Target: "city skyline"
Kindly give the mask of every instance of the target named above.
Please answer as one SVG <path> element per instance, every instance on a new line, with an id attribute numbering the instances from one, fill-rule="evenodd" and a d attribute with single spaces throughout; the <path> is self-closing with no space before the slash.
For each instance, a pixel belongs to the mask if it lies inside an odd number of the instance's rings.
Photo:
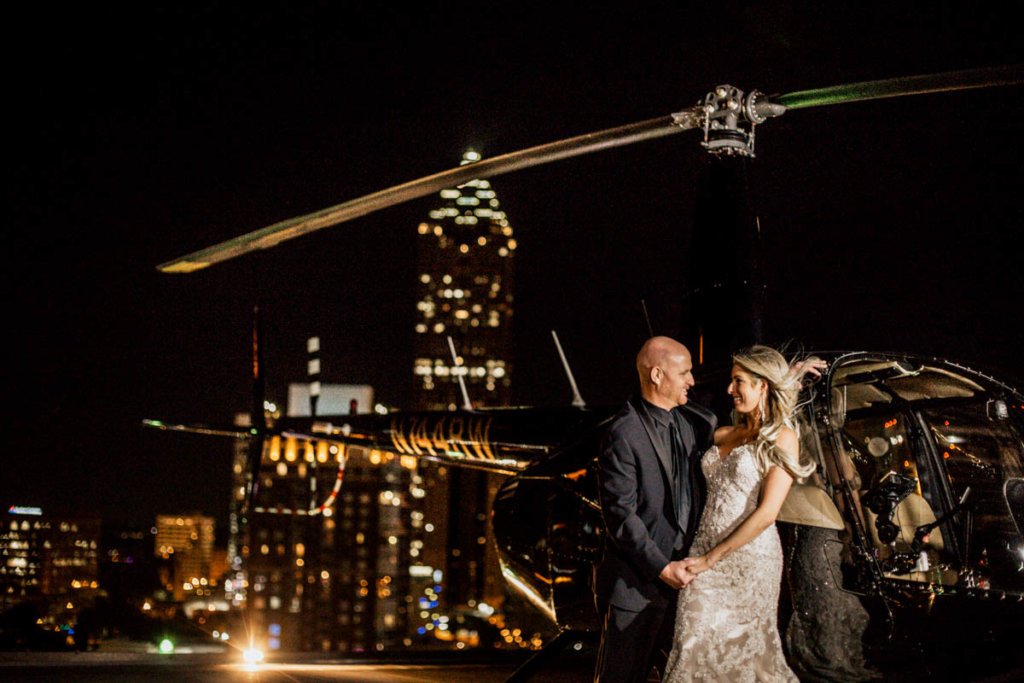
<path id="1" fill-rule="evenodd" d="M 264 304 L 270 397 L 283 403 L 286 384 L 304 376 L 304 338 L 322 336 L 324 380 L 371 384 L 388 405 L 409 406 L 408 372 L 415 318 L 414 244 L 406 236 L 433 205 L 415 203 L 191 277 L 158 276 L 154 265 L 216 240 L 444 168 L 467 146 L 489 155 L 679 110 L 720 82 L 774 91 L 1020 61 L 1020 44 L 994 12 L 891 10 L 885 21 L 815 9 L 803 18 L 784 10 L 742 9 L 729 15 L 653 8 L 581 18 L 571 13 L 498 13 L 479 38 L 433 44 L 437 31 L 477 27 L 472 18 L 396 12 L 261 15 L 228 9 L 210 11 L 201 31 L 186 10 L 140 9 L 151 40 L 107 34 L 107 8 L 47 25 L 31 15 L 9 61 L 50 51 L 13 80 L 19 97 L 11 195 L 17 260 L 5 273 L 17 333 L 9 337 L 5 382 L 17 399 L 3 421 L 18 450 L 35 456 L 6 463 L 0 494 L 6 502 L 92 510 L 127 521 L 165 507 L 222 514 L 212 500 L 230 487 L 230 456 L 222 444 L 140 431 L 141 417 L 226 423 L 248 404 L 248 333 L 252 304 Z M 1018 336 L 1002 322 L 1016 300 L 1009 279 L 1019 252 L 1019 138 L 1005 115 L 1019 104 L 1019 88 L 800 111 L 760 128 L 752 178 L 770 254 L 782 266 L 769 273 L 770 340 L 794 339 L 809 347 L 903 348 L 956 357 L 1016 374 Z M 617 404 L 632 388 L 631 357 L 646 332 L 638 301 L 645 299 L 657 330 L 673 332 L 685 282 L 671 258 L 688 247 L 693 171 L 703 154 L 695 140 L 682 136 L 502 178 L 502 202 L 514 207 L 523 245 L 517 254 L 515 403 L 567 403 L 570 399 L 548 331 L 558 328 L 586 400 Z M 189 486 L 191 475 L 220 462 L 226 474 Z M 40 433 L 59 437 L 40 454 L 33 441 Z M 849 25 L 841 34 L 821 29 L 837 20 Z M 94 27 L 95 42 L 79 35 L 80 26 Z"/>

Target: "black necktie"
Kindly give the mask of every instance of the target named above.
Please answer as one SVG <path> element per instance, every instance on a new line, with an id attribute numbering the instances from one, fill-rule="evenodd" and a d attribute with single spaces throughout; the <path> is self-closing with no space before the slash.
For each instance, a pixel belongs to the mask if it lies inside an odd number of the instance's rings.
<path id="1" fill-rule="evenodd" d="M 688 461 L 677 426 L 674 420 L 670 425 L 669 435 L 671 444 L 671 452 L 673 467 L 673 486 L 675 497 L 678 526 L 683 532 L 688 532 L 689 514 L 691 504 L 690 497 L 690 487 Z"/>

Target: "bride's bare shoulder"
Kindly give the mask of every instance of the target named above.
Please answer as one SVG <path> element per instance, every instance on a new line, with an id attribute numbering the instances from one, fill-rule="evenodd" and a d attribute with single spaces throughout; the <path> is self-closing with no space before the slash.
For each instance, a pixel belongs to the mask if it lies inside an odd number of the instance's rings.
<path id="1" fill-rule="evenodd" d="M 734 429 L 733 425 L 728 425 L 717 428 L 714 433 L 713 439 L 714 445 L 720 445 L 728 440 Z"/>

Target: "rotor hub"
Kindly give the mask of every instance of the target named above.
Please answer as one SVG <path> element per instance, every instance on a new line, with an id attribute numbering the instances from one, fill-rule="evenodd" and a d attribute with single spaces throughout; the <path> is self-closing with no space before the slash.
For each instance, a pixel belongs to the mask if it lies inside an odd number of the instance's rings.
<path id="1" fill-rule="evenodd" d="M 698 106 L 696 113 L 704 133 L 703 147 L 713 154 L 755 157 L 755 127 L 770 118 L 784 113 L 785 107 L 768 101 L 765 95 L 756 90 L 746 94 L 741 90 L 731 85 L 719 85 L 709 92 Z"/>

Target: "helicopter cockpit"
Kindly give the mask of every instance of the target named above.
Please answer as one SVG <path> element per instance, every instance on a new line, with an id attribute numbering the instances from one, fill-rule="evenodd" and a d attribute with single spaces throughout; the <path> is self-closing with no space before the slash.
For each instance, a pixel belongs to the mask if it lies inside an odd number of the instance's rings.
<path id="1" fill-rule="evenodd" d="M 925 584 L 933 588 L 955 587 L 1021 595 L 1024 591 L 1024 540 L 1013 518 L 1020 515 L 1020 498 L 1013 493 L 1024 472 L 1021 397 L 1010 388 L 976 372 L 939 360 L 920 360 L 907 357 L 857 354 L 836 358 L 825 386 L 827 416 L 827 438 L 820 439 L 832 464 L 825 468 L 827 486 L 842 509 L 852 509 L 845 523 L 859 528 L 850 535 L 851 542 L 859 542 L 875 561 L 886 579 Z"/>

